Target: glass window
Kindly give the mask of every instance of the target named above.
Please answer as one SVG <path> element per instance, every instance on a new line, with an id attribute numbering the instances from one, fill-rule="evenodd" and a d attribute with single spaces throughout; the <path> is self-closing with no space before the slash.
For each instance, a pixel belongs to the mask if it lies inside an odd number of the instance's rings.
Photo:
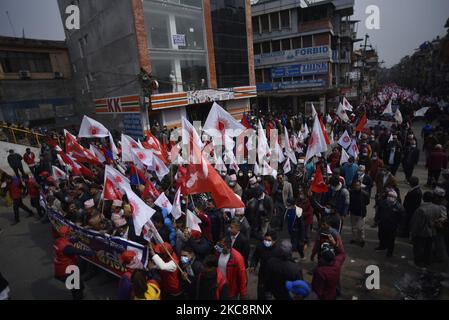
<path id="1" fill-rule="evenodd" d="M 263 79 L 265 83 L 271 82 L 271 70 L 270 68 L 266 68 L 264 69 L 263 70 L 263 78 L 265 79 Z"/>
<path id="2" fill-rule="evenodd" d="M 179 49 L 187 49 L 192 50 L 196 49 L 203 50 L 204 48 L 203 33 L 203 23 L 202 19 L 199 19 L 195 17 L 176 16 L 175 20 L 176 22 L 176 30 L 177 34 L 185 36 L 186 46 L 179 46 Z"/>
<path id="3" fill-rule="evenodd" d="M 305 48 L 312 47 L 313 45 L 312 41 L 312 37 L 311 35 L 309 36 L 303 36 L 303 48 Z"/>
<path id="4" fill-rule="evenodd" d="M 165 14 L 145 11 L 145 19 L 146 29 L 149 34 L 149 42 L 151 48 L 170 48 L 170 34 L 169 27 L 168 22 L 169 24 L 169 19 L 168 14 Z"/>
<path id="5" fill-rule="evenodd" d="M 282 49 L 283 51 L 287 50 L 291 50 L 291 48 L 290 39 L 283 39 L 282 42 Z"/>
<path id="6" fill-rule="evenodd" d="M 5 73 L 14 73 L 18 72 L 22 70 L 27 70 L 34 73 L 45 73 L 52 72 L 52 68 L 49 53 L 20 52 L 12 51 L 0 51 L 0 61 L 2 68 Z"/>
<path id="7" fill-rule="evenodd" d="M 257 34 L 260 33 L 259 26 L 259 17 L 257 16 L 252 18 L 252 25 L 253 33 Z"/>
<path id="8" fill-rule="evenodd" d="M 289 29 L 290 27 L 290 12 L 289 10 L 285 10 L 280 12 L 281 21 L 281 25 L 282 29 Z"/>
<path id="9" fill-rule="evenodd" d="M 279 40 L 275 40 L 271 42 L 272 50 L 272 52 L 276 52 L 281 51 L 281 46 L 280 48 L 281 41 Z"/>
<path id="10" fill-rule="evenodd" d="M 172 92 L 172 85 L 170 79 L 170 75 L 174 69 L 174 61 L 170 60 L 156 59 L 152 59 L 151 63 L 152 65 L 152 74 L 154 78 L 158 81 L 159 85 L 159 90 L 158 88 L 159 93 L 163 93 Z M 176 82 L 181 82 L 183 79 L 176 79 L 175 78 Z"/>
<path id="11" fill-rule="evenodd" d="M 269 32 L 269 17 L 266 13 L 265 15 L 260 16 L 262 29 L 262 33 L 267 32 Z"/>
<path id="12" fill-rule="evenodd" d="M 255 75 L 257 84 L 258 83 L 263 83 L 263 69 L 255 69 Z"/>
<path id="13" fill-rule="evenodd" d="M 208 85 L 207 84 L 207 69 L 204 61 L 196 60 L 192 60 L 181 60 L 181 72 L 183 84 L 184 91 L 191 91 L 195 90 L 206 89 Z"/>
<path id="14" fill-rule="evenodd" d="M 279 12 L 275 12 L 277 13 L 272 13 L 270 14 L 271 30 L 273 30 L 274 31 L 279 29 Z"/>
<path id="15" fill-rule="evenodd" d="M 260 43 L 256 43 L 253 45 L 254 49 L 254 54 L 257 55 L 261 53 L 261 50 Z"/>
<path id="16" fill-rule="evenodd" d="M 292 49 L 296 49 L 301 48 L 301 37 L 294 37 L 296 38 L 292 38 Z"/>
<path id="17" fill-rule="evenodd" d="M 174 2 L 176 2 L 180 3 L 184 5 L 195 7 L 202 8 L 202 0 L 174 0 Z"/>
<path id="18" fill-rule="evenodd" d="M 263 42 L 262 45 L 262 53 L 268 53 L 272 52 L 270 50 L 270 42 L 266 41 L 268 42 Z"/>

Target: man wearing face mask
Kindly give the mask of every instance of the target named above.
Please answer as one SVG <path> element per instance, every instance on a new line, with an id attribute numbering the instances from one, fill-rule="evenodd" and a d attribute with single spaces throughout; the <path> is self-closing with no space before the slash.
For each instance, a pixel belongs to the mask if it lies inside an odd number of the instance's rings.
<path id="1" fill-rule="evenodd" d="M 343 164 L 343 165 L 341 169 L 342 175 L 345 179 L 345 182 L 347 186 L 350 186 L 351 185 L 353 180 L 357 173 L 358 167 L 358 165 L 354 163 L 354 157 L 350 157 L 347 163 Z"/>
<path id="2" fill-rule="evenodd" d="M 301 267 L 292 258 L 292 245 L 290 240 L 282 240 L 278 246 L 273 251 L 272 257 L 267 262 L 265 272 L 266 286 L 266 290 L 272 294 L 276 300 L 288 300 L 290 296 L 287 289 L 285 287 L 285 282 L 290 281 L 303 280 L 303 275 Z"/>
<path id="3" fill-rule="evenodd" d="M 242 256 L 244 260 L 246 269 L 248 266 L 248 259 L 250 251 L 250 246 L 249 239 L 245 237 L 245 235 L 240 232 L 241 228 L 241 224 L 240 223 L 237 219 L 233 219 L 231 222 L 228 230 L 230 239 L 231 239 L 231 247 L 239 252 Z"/>
<path id="4" fill-rule="evenodd" d="M 259 239 L 262 239 L 266 233 L 270 224 L 273 214 L 274 206 L 273 201 L 271 197 L 265 193 L 262 187 L 258 187 L 255 191 L 256 207 L 255 206 L 256 214 L 255 216 L 258 221 L 259 229 L 257 230 Z"/>
<path id="5" fill-rule="evenodd" d="M 350 192 L 350 202 L 349 211 L 351 219 L 352 235 L 352 239 L 350 242 L 351 244 L 355 243 L 364 248 L 365 242 L 365 233 L 364 229 L 365 221 L 364 221 L 367 211 L 367 206 L 370 200 L 370 197 L 368 192 L 362 188 L 360 181 L 354 181 L 352 188 Z"/>
<path id="6" fill-rule="evenodd" d="M 237 208 L 235 211 L 235 219 L 237 219 L 240 223 L 240 231 L 248 240 L 250 239 L 251 229 L 250 225 L 246 217 L 245 216 L 245 208 Z"/>
<path id="7" fill-rule="evenodd" d="M 384 157 L 384 162 L 388 165 L 389 169 L 393 176 L 396 174 L 398 168 L 402 158 L 402 147 L 400 143 L 396 134 L 392 136 L 393 140 L 389 142 L 385 150 Z"/>
<path id="8" fill-rule="evenodd" d="M 404 157 L 402 161 L 402 164 L 405 176 L 408 182 L 413 174 L 413 172 L 415 167 L 418 163 L 419 159 L 419 149 L 417 148 L 416 141 L 412 140 L 410 145 L 409 145 L 405 148 Z"/>
<path id="9" fill-rule="evenodd" d="M 275 226 L 278 227 L 278 231 L 282 231 L 283 223 L 283 219 L 286 207 L 287 207 L 288 203 L 287 204 L 288 199 L 293 198 L 293 191 L 291 183 L 285 180 L 284 174 L 277 174 L 277 180 L 275 186 L 274 200 L 275 206 Z"/>
<path id="10" fill-rule="evenodd" d="M 365 166 L 361 165 L 360 165 L 358 169 L 357 175 L 354 180 L 355 181 L 357 181 L 361 183 L 361 186 L 364 191 L 368 192 L 369 196 L 370 194 L 371 196 L 372 180 L 370 176 L 366 174 L 366 170 Z"/>
<path id="11" fill-rule="evenodd" d="M 372 157 L 371 160 L 371 166 L 369 170 L 369 175 L 373 181 L 375 180 L 380 169 L 384 167 L 384 165 L 383 160 L 378 157 L 378 154 L 374 152 Z"/>
<path id="12" fill-rule="evenodd" d="M 339 178 L 332 177 L 330 182 L 331 188 L 326 194 L 324 203 L 330 204 L 331 206 L 335 208 L 336 213 L 341 217 L 341 224 L 340 231 L 343 226 L 344 219 L 347 214 L 349 209 L 350 197 L 349 192 L 342 184 L 338 179 Z"/>
<path id="13" fill-rule="evenodd" d="M 191 284 L 196 282 L 197 277 L 201 272 L 203 268 L 202 264 L 196 257 L 194 250 L 188 246 L 184 246 L 180 253 L 180 257 L 181 267 L 187 276 L 190 281 L 190 285 L 184 278 L 181 284 L 185 293 L 187 297 L 192 297 L 194 289 Z"/>
<path id="14" fill-rule="evenodd" d="M 243 197 L 242 196 L 243 191 L 241 186 L 237 183 L 237 176 L 234 174 L 233 174 L 229 176 L 228 186 L 232 189 L 234 193 L 238 195 L 239 197 Z"/>
<path id="15" fill-rule="evenodd" d="M 231 300 L 245 299 L 247 295 L 247 274 L 244 259 L 239 252 L 231 247 L 231 238 L 224 238 L 219 241 L 215 247 L 218 259 L 218 267 L 226 278 L 229 286 L 229 296 Z"/>
<path id="16" fill-rule="evenodd" d="M 251 259 L 250 268 L 250 272 L 255 273 L 258 265 L 260 262 L 260 267 L 258 273 L 257 298 L 259 300 L 267 300 L 265 285 L 266 281 L 265 277 L 267 261 L 271 258 L 274 250 L 277 238 L 277 233 L 274 231 L 268 231 L 265 235 L 264 239 L 256 246 L 255 250 Z"/>
<path id="17" fill-rule="evenodd" d="M 373 153 L 378 153 L 379 151 L 379 144 L 376 140 L 374 135 L 371 135 L 369 140 L 368 143 L 371 147 L 372 153 L 373 156 L 375 154 Z"/>
<path id="18" fill-rule="evenodd" d="M 399 224 L 404 214 L 404 208 L 398 200 L 398 195 L 394 190 L 390 189 L 387 193 L 387 196 L 379 202 L 376 219 L 379 227 L 378 231 L 379 245 L 375 250 L 378 251 L 382 251 L 387 250 L 387 257 L 392 257 L 395 245 L 395 240 Z"/>

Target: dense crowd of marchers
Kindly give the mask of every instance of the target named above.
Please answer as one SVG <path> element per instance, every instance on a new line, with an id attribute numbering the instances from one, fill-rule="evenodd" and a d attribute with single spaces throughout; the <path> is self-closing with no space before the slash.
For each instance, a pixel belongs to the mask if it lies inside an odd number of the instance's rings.
<path id="1" fill-rule="evenodd" d="M 350 224 L 352 229 L 351 245 L 365 246 L 365 219 L 368 204 L 374 200 L 376 213 L 373 225 L 378 227 L 379 244 L 376 249 L 391 257 L 394 253 L 396 237 L 412 238 L 415 264 L 422 267 L 442 261 L 449 249 L 449 236 L 446 209 L 449 204 L 449 171 L 446 166 L 449 146 L 447 99 L 422 96 L 412 91 L 388 84 L 356 108 L 344 98 L 337 109 L 325 115 L 312 110 L 312 115 L 296 114 L 252 113 L 244 114 L 241 123 L 216 119 L 215 127 L 225 143 L 217 143 L 217 138 L 191 130 L 187 119 L 183 119 L 182 137 L 177 140 L 171 136 L 173 131 L 155 124 L 142 142 L 122 134 L 120 141 L 98 122 L 85 116 L 78 138 L 67 132 L 60 136 L 64 148 L 58 146 L 54 136 L 43 143 L 39 157 L 29 150 L 21 156 L 11 149 L 7 160 L 16 175 L 2 175 L 2 193 L 13 205 L 15 225 L 20 222 L 19 209 L 35 215 L 21 200 L 27 196 L 42 222 L 48 222 L 45 211 L 51 209 L 63 214 L 65 219 L 85 228 L 125 238 L 148 247 L 149 261 L 144 265 L 134 251 L 125 251 L 118 258 L 127 271 L 119 281 L 117 299 L 163 299 L 247 299 L 248 272 L 257 272 L 257 299 L 335 299 L 341 294 L 340 273 L 346 254 L 340 233 L 344 224 Z M 86 263 L 78 257 L 95 255 L 94 250 L 79 250 L 68 226 L 53 228 L 55 278 L 65 282 L 67 266 Z M 236 151 L 235 138 L 225 135 L 228 128 L 258 128 L 258 146 L 248 141 L 243 147 L 246 153 L 257 147 L 258 161 L 254 164 L 237 164 L 231 160 Z M 216 161 L 215 168 L 203 156 L 198 164 L 188 164 L 191 154 L 183 154 L 180 142 L 191 144 L 193 152 L 207 149 L 213 159 L 215 151 L 228 157 L 228 161 Z M 429 191 L 422 193 L 419 180 L 413 174 L 420 152 L 425 152 Z M 419 147 L 410 125 L 415 116 L 425 116 L 427 123 L 422 129 L 423 145 Z M 304 282 L 300 259 L 317 260 L 311 283 Z M 399 191 L 396 179 L 406 179 L 411 187 L 403 198 Z M 281 133 L 275 147 L 267 145 L 271 128 Z M 185 159 L 185 164 L 172 164 L 170 155 L 176 150 L 177 156 Z M 84 284 L 72 291 L 74 299 L 82 299 Z M 275 151 L 280 166 L 274 169 L 268 162 Z M 281 231 L 288 230 L 289 239 L 281 239 Z M 398 177 L 397 170 L 402 165 L 405 176 Z M 436 127 L 431 124 L 437 116 L 441 122 Z M 7 288 L 7 282 L 2 277 L 1 290 Z M 24 161 L 32 173 L 25 174 Z M 250 242 L 257 243 L 251 251 Z"/>

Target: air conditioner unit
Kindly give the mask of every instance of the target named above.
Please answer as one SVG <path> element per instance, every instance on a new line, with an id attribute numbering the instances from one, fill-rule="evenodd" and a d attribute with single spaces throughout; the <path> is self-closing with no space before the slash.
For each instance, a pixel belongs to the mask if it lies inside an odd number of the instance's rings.
<path id="1" fill-rule="evenodd" d="M 57 79 L 64 79 L 64 74 L 61 72 L 54 72 L 54 78 Z"/>
<path id="2" fill-rule="evenodd" d="M 19 74 L 20 79 L 29 79 L 31 78 L 31 74 L 30 71 L 26 70 L 21 70 L 20 69 Z"/>

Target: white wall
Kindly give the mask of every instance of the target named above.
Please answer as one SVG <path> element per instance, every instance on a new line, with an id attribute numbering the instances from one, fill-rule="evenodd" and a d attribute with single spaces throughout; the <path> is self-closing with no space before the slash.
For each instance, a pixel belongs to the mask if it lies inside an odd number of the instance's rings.
<path id="1" fill-rule="evenodd" d="M 7 142 L 0 141 L 0 170 L 4 171 L 8 174 L 10 175 L 14 175 L 14 172 L 10 167 L 7 161 L 7 158 L 9 154 L 9 150 L 12 149 L 17 153 L 18 153 L 23 156 L 27 148 L 30 148 L 33 153 L 35 153 L 37 160 L 38 158 L 40 153 L 40 149 L 22 145 L 15 144 Z M 25 162 L 22 161 L 25 173 L 30 173 L 30 171 L 28 167 Z"/>

